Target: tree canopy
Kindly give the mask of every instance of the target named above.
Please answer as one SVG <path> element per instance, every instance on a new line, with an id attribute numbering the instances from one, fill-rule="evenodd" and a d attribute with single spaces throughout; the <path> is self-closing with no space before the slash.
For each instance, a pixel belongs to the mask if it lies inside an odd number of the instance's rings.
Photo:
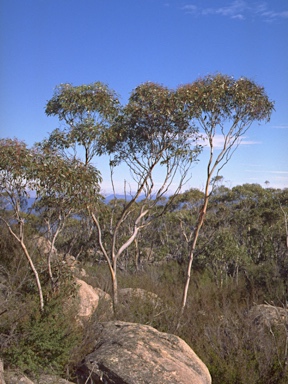
<path id="1" fill-rule="evenodd" d="M 96 154 L 99 137 L 104 129 L 108 127 L 112 119 L 118 114 L 120 105 L 118 98 L 115 92 L 99 81 L 88 85 L 74 86 L 70 84 L 61 84 L 57 86 L 53 97 L 48 101 L 45 111 L 48 116 L 57 116 L 59 120 L 65 122 L 65 130 L 55 129 L 49 137 L 47 144 L 52 147 L 64 150 L 73 147 L 76 154 L 76 146 L 79 145 L 85 149 L 85 164 L 88 164 Z"/>

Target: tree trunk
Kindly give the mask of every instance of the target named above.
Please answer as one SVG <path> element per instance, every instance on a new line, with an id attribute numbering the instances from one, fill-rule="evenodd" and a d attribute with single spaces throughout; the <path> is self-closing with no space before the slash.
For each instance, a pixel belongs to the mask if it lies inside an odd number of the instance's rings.
<path id="1" fill-rule="evenodd" d="M 23 241 L 21 239 L 20 243 L 25 255 L 34 274 L 38 290 L 39 297 L 40 303 L 40 308 L 42 312 L 44 309 L 44 302 L 42 288 L 38 273 L 31 258 L 27 249 Z"/>
<path id="2" fill-rule="evenodd" d="M 194 258 L 194 255 L 199 236 L 206 214 L 209 201 L 209 186 L 214 167 L 210 171 L 210 167 L 212 159 L 212 151 L 210 155 L 210 160 L 208 164 L 207 171 L 207 176 L 205 188 L 204 200 L 203 205 L 200 211 L 196 227 L 194 231 L 193 241 L 190 250 L 188 260 L 188 264 L 186 274 L 186 280 L 183 292 L 182 301 L 176 327 L 176 330 L 178 330 L 180 326 L 181 319 L 183 315 L 187 302 L 188 290 L 190 285 L 191 275 L 191 271 Z"/>
<path id="3" fill-rule="evenodd" d="M 209 198 L 207 194 L 207 197 L 205 197 L 203 208 L 201 210 L 195 232 L 192 244 L 190 251 L 188 260 L 188 264 L 186 274 L 186 280 L 183 292 L 182 301 L 179 315 L 176 327 L 176 331 L 179 328 L 181 319 L 183 315 L 187 302 L 188 290 L 190 285 L 191 275 L 191 271 L 194 258 L 194 255 L 201 228 L 203 224 L 207 208 Z"/>
<path id="4" fill-rule="evenodd" d="M 110 269 L 112 284 L 112 292 L 113 310 L 114 314 L 116 314 L 118 306 L 118 284 L 117 280 L 116 269 Z"/>
<path id="5" fill-rule="evenodd" d="M 14 232 L 9 224 L 6 220 L 1 217 L 0 218 L 3 222 L 4 222 L 8 229 L 11 235 L 19 242 L 24 253 L 32 270 L 35 277 L 36 282 L 38 290 L 40 305 L 40 310 L 43 311 L 44 309 L 44 301 L 41 283 L 39 277 L 38 273 L 32 259 L 31 258 L 28 251 L 23 239 L 24 239 L 24 237 L 23 222 L 21 221 L 19 222 L 20 226 L 20 234 L 19 236 Z"/>
<path id="6" fill-rule="evenodd" d="M 136 237 L 134 241 L 135 245 L 135 267 L 137 272 L 138 272 L 140 268 L 139 269 L 140 265 L 140 251 L 139 247 L 138 238 Z"/>

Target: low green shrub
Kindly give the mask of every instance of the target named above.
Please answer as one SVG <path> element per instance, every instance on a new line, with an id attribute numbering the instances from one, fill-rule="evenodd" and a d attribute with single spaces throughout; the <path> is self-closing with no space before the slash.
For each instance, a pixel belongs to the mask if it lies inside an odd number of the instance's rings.
<path id="1" fill-rule="evenodd" d="M 0 327 L 0 332 L 2 340 L 6 337 L 0 348 L 0 354 L 5 363 L 5 366 L 9 368 L 17 368 L 25 373 L 30 374 L 51 373 L 61 375 L 65 374 L 70 358 L 71 352 L 75 345 L 80 342 L 82 335 L 82 331 L 77 323 L 75 315 L 75 307 L 74 302 L 71 298 L 71 291 L 76 288 L 70 285 L 63 285 L 60 292 L 51 296 L 45 303 L 44 311 L 40 312 L 39 308 L 38 297 L 30 295 L 22 296 L 22 301 L 16 308 L 16 303 L 11 301 L 14 310 L 10 310 L 1 316 Z"/>

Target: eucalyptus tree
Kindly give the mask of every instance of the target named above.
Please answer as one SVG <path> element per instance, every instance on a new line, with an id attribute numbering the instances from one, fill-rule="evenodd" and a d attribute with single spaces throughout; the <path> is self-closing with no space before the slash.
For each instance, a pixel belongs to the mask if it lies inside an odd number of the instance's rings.
<path id="1" fill-rule="evenodd" d="M 265 92 L 264 88 L 246 78 L 235 79 L 218 73 L 217 75 L 201 78 L 190 84 L 180 86 L 177 91 L 185 104 L 185 108 L 189 110 L 191 119 L 203 134 L 207 145 L 209 149 L 209 153 L 206 171 L 206 178 L 204 190 L 204 201 L 198 215 L 197 224 L 193 230 L 188 258 L 187 274 L 179 319 L 180 319 L 185 309 L 190 281 L 192 264 L 200 231 L 204 222 L 207 210 L 209 199 L 213 185 L 212 178 L 217 179 L 224 166 L 229 162 L 234 152 L 238 146 L 243 136 L 255 121 L 269 121 L 274 105 L 269 99 Z M 218 146 L 221 140 L 221 147 Z"/>
<path id="2" fill-rule="evenodd" d="M 67 222 L 68 218 L 82 214 L 86 209 L 87 202 L 97 202 L 101 199 L 100 192 L 100 187 L 101 177 L 99 171 L 88 164 L 84 164 L 76 158 L 66 158 L 53 151 L 47 149 L 37 145 L 35 148 L 37 170 L 35 176 L 38 182 L 36 185 L 36 195 L 37 199 L 34 203 L 33 208 L 39 213 L 42 230 L 44 229 L 46 238 L 50 241 L 50 248 L 47 258 L 48 271 L 53 288 L 56 279 L 53 275 L 51 265 L 51 260 L 56 240 L 59 235 L 63 230 Z"/>
<path id="3" fill-rule="evenodd" d="M 58 87 L 55 95 L 47 104 L 46 111 L 47 115 L 56 115 L 67 124 L 63 131 L 55 130 L 44 144 L 48 146 L 57 147 L 67 153 L 67 149 L 83 145 L 85 152 L 84 164 L 90 164 L 95 155 L 110 154 L 111 185 L 116 198 L 116 191 L 114 187 L 114 173 L 118 166 L 124 163 L 127 167 L 133 182 L 133 187 L 124 182 L 124 199 L 120 212 L 116 199 L 114 206 L 110 204 L 110 210 L 109 229 L 108 233 L 101 219 L 103 215 L 98 204 L 87 204 L 87 209 L 93 220 L 98 234 L 97 242 L 107 262 L 112 280 L 112 285 L 114 308 L 118 306 L 117 266 L 120 258 L 130 245 L 136 241 L 140 230 L 148 225 L 153 217 L 152 211 L 176 181 L 173 193 L 178 193 L 186 179 L 191 162 L 195 160 L 201 148 L 197 143 L 198 135 L 197 129 L 193 126 L 177 92 L 155 83 L 145 83 L 137 87 L 132 93 L 126 106 L 120 107 L 114 92 L 105 87 L 100 82 L 93 85 L 77 87 L 67 86 Z M 123 227 L 133 217 L 133 224 L 126 225 L 127 231 L 123 235 Z M 165 204 L 157 214 L 161 215 L 165 210 Z M 98 90 L 105 93 L 103 97 L 98 97 Z M 161 175 L 160 180 L 155 178 L 160 169 Z M 95 117 L 90 113 L 95 110 Z M 93 118 L 98 118 L 98 124 Z"/>
<path id="4" fill-rule="evenodd" d="M 162 199 L 168 191 L 174 196 L 178 194 L 186 180 L 192 162 L 196 160 L 201 148 L 198 144 L 199 135 L 197 129 L 190 123 L 189 116 L 183 107 L 183 102 L 176 91 L 155 83 L 148 82 L 138 86 L 131 94 L 128 103 L 124 108 L 107 134 L 104 138 L 104 152 L 111 153 L 111 175 L 118 164 L 123 163 L 127 166 L 134 181 L 135 193 L 128 195 L 121 214 L 117 217 L 113 228 L 112 243 L 109 266 L 112 274 L 116 274 L 117 261 L 125 249 L 136 239 L 140 229 L 148 226 L 153 219 L 163 215 L 168 205 L 173 199 L 168 200 Z M 126 242 L 121 245 L 117 245 L 117 234 L 121 225 L 128 217 L 134 211 L 135 218 L 133 227 Z M 100 227 L 96 216 L 93 217 L 99 232 L 99 239 L 101 239 Z M 115 278 L 113 290 L 117 292 L 117 280 Z M 141 196 L 141 204 L 135 204 Z M 105 253 L 104 248 L 100 245 Z"/>
<path id="5" fill-rule="evenodd" d="M 44 207 L 48 217 L 48 212 L 57 210 L 60 226 L 56 232 L 56 237 L 64 225 L 63 221 L 71 212 L 82 208 L 88 199 L 90 203 L 92 198 L 97 198 L 99 190 L 99 173 L 93 169 L 82 166 L 75 160 L 69 161 L 63 158 L 56 153 L 46 150 L 44 151 L 38 147 L 28 148 L 26 144 L 15 139 L 0 139 L 0 192 L 2 200 L 6 205 L 5 215 L 1 215 L 0 219 L 7 227 L 11 235 L 20 245 L 34 275 L 39 294 L 40 310 L 44 310 L 44 298 L 40 278 L 29 248 L 29 240 L 25 233 L 26 223 L 34 218 L 31 214 L 34 208 Z M 47 268 L 50 278 L 53 278 L 50 262 L 51 252 L 48 257 Z M 28 199 L 32 196 L 34 200 L 32 204 Z"/>
<path id="6" fill-rule="evenodd" d="M 85 165 L 89 164 L 97 153 L 99 138 L 103 132 L 109 127 L 112 120 L 119 112 L 120 103 L 116 94 L 113 90 L 109 89 L 108 86 L 100 82 L 96 82 L 91 84 L 78 86 L 74 86 L 70 83 L 57 85 L 53 96 L 47 103 L 45 111 L 48 116 L 57 116 L 59 121 L 63 123 L 62 129 L 58 128 L 53 131 L 46 142 L 47 147 L 60 149 L 62 153 L 69 157 L 81 157 L 83 153 L 79 153 L 79 146 L 84 153 L 84 159 L 83 161 Z"/>
<path id="7" fill-rule="evenodd" d="M 29 195 L 29 191 L 33 191 L 36 186 L 36 181 L 30 177 L 31 171 L 33 174 L 34 166 L 33 157 L 30 152 L 25 143 L 15 140 L 1 139 L 0 146 L 0 192 L 5 206 L 6 214 L 1 215 L 0 219 L 7 227 L 13 238 L 19 243 L 24 254 L 29 264 L 34 275 L 38 290 L 41 311 L 44 309 L 44 301 L 42 288 L 38 272 L 35 266 L 28 249 L 25 236 L 25 230 L 26 212 Z M 10 214 L 7 216 L 8 209 Z"/>

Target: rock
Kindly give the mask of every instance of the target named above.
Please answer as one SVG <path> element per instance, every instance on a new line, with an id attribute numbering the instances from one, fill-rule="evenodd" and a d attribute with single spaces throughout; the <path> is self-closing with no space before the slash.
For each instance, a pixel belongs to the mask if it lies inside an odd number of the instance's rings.
<path id="1" fill-rule="evenodd" d="M 274 325 L 288 326 L 288 311 L 287 309 L 271 305 L 262 304 L 258 305 L 252 307 L 247 315 L 252 323 L 258 326 L 265 326 L 269 328 Z"/>
<path id="2" fill-rule="evenodd" d="M 128 304 L 133 300 L 135 300 L 143 302 L 143 301 L 153 305 L 154 308 L 162 306 L 162 302 L 158 295 L 140 288 L 122 288 L 124 289 L 119 289 L 119 298 L 120 302 Z"/>
<path id="3" fill-rule="evenodd" d="M 78 297 L 79 295 L 79 307 L 78 316 L 83 318 L 90 318 L 99 305 L 99 301 L 102 299 L 109 302 L 112 310 L 112 301 L 110 295 L 98 288 L 94 288 L 88 284 L 84 281 L 76 278 L 76 282 L 79 286 Z"/>
<path id="4" fill-rule="evenodd" d="M 62 255 L 63 262 L 69 266 L 72 270 L 75 269 L 76 265 L 77 265 L 77 261 L 75 257 L 69 254 L 65 254 L 67 255 Z"/>
<path id="5" fill-rule="evenodd" d="M 25 375 L 15 371 L 8 371 L 5 375 L 6 380 L 6 384 L 75 384 L 71 382 L 61 378 L 54 375 L 41 375 L 36 379 L 32 381 L 26 376 Z M 0 384 L 2 384 L 1 382 L 0 380 Z"/>
<path id="6" fill-rule="evenodd" d="M 40 254 L 48 255 L 50 253 L 52 244 L 51 245 L 51 241 L 47 239 L 43 236 L 35 236 L 34 240 L 36 241 L 36 246 Z M 57 250 L 53 245 L 52 250 L 52 257 L 54 257 L 54 259 L 57 255 Z"/>
<path id="7" fill-rule="evenodd" d="M 7 384 L 35 384 L 29 378 L 22 373 L 17 371 L 6 371 L 4 375 L 6 383 Z"/>
<path id="8" fill-rule="evenodd" d="M 83 268 L 82 267 L 79 271 L 79 275 L 82 277 L 87 277 L 88 276 L 86 270 Z"/>
<path id="9" fill-rule="evenodd" d="M 58 377 L 54 375 L 41 375 L 35 382 L 35 384 L 75 384 L 71 382 L 64 379 Z"/>
<path id="10" fill-rule="evenodd" d="M 88 382 L 92 384 L 98 384 L 102 383 L 111 384 L 211 384 L 211 377 L 207 368 L 190 347 L 181 339 L 174 335 L 160 332 L 150 326 L 117 321 L 105 323 L 99 323 L 95 329 L 95 339 L 96 339 L 94 351 L 87 356 L 79 367 L 76 373 L 78 380 L 78 384 L 83 384 Z"/>

